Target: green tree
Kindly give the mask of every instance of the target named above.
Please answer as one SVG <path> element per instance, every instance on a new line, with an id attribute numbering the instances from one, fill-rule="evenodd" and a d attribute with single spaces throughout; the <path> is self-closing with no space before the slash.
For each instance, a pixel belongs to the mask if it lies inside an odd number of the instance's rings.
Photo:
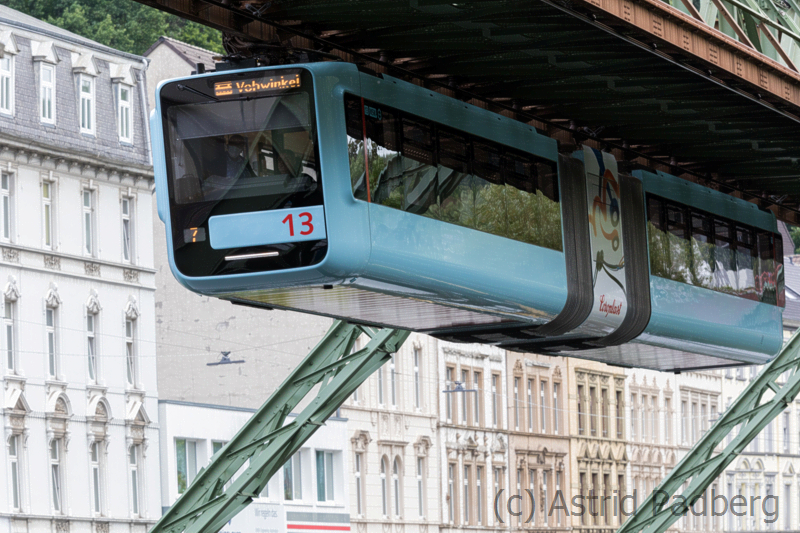
<path id="1" fill-rule="evenodd" d="M 800 227 L 794 226 L 788 226 L 790 233 L 790 235 L 793 241 L 795 249 L 794 254 L 800 254 Z"/>
<path id="2" fill-rule="evenodd" d="M 167 36 L 220 54 L 224 53 L 221 33 L 217 30 L 195 23 L 136 2 L 132 0 L 0 0 L 1 4 L 118 50 L 141 55 L 161 36 Z"/>

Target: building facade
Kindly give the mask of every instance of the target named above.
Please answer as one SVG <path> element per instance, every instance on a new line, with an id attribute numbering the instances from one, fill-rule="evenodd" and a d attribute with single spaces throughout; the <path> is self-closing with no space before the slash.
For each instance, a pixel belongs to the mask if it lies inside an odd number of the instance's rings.
<path id="1" fill-rule="evenodd" d="M 2 292 L 3 438 L 0 465 L 0 530 L 21 533 L 44 531 L 99 533 L 145 532 L 160 515 L 154 303 L 154 274 L 152 248 L 152 176 L 146 115 L 145 59 L 125 54 L 0 6 L 0 288 Z"/>
<path id="2" fill-rule="evenodd" d="M 570 439 L 568 432 L 566 362 L 565 358 L 506 352 L 509 416 L 509 454 L 510 472 L 513 479 L 510 493 L 528 496 L 521 501 L 523 513 L 521 517 L 510 517 L 509 524 L 514 529 L 546 528 L 553 531 L 566 531 L 570 526 L 563 507 L 572 499 L 568 488 Z"/>
<path id="3" fill-rule="evenodd" d="M 331 417 L 317 431 L 268 483 L 259 496 L 220 531 L 227 533 L 252 532 L 281 532 L 289 529 L 309 532 L 323 530 L 340 531 L 350 526 L 349 497 L 346 478 L 350 469 L 348 452 L 342 445 L 345 441 L 347 421 L 338 417 Z M 161 457 L 161 502 L 165 511 L 184 492 L 200 470 L 232 438 L 256 410 L 177 401 L 161 400 L 159 406 Z"/>
<path id="4" fill-rule="evenodd" d="M 438 488 L 439 456 L 437 433 L 438 390 L 437 385 L 437 340 L 427 336 L 413 333 L 392 359 L 362 384 L 340 409 L 341 416 L 347 419 L 350 509 L 354 529 L 360 533 L 381 533 L 391 528 L 407 532 L 433 533 L 438 525 L 440 513 L 440 498 Z M 362 348 L 366 339 L 362 336 L 356 348 Z"/>
<path id="5" fill-rule="evenodd" d="M 627 468 L 629 463 L 626 421 L 625 388 L 625 375 L 622 369 L 601 363 L 571 358 L 567 360 L 568 375 L 570 422 L 570 441 L 569 464 L 571 494 L 582 497 L 583 507 L 571 506 L 571 526 L 578 531 L 615 531 L 624 519 L 624 512 L 631 512 L 634 504 L 629 500 L 624 501 L 618 496 L 630 494 L 630 480 L 627 476 Z"/>
<path id="6" fill-rule="evenodd" d="M 501 497 L 502 503 L 498 505 L 499 513 L 495 512 L 495 499 L 501 490 L 510 497 L 512 493 L 509 446 L 509 413 L 506 351 L 494 347 L 474 344 L 456 344 L 439 341 L 437 362 L 439 397 L 438 412 L 439 418 L 438 446 L 440 455 L 439 472 L 439 488 L 442 503 L 440 520 L 442 532 L 461 529 L 494 530 L 508 528 L 511 520 L 507 507 L 508 499 Z M 460 384 L 468 392 L 444 392 L 457 390 Z M 512 512 L 518 512 L 513 505 Z"/>

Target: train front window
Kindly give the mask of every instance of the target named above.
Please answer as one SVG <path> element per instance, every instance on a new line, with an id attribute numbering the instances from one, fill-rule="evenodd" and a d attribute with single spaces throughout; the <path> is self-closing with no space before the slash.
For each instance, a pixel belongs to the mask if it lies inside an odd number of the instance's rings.
<path id="1" fill-rule="evenodd" d="M 315 154 L 314 134 L 309 105 L 309 95 L 304 92 L 286 95 L 252 99 L 191 104 L 171 107 L 168 112 L 170 132 L 170 167 L 174 202 L 180 204 L 260 197 L 262 209 L 277 209 L 292 205 L 295 195 L 307 196 L 316 191 L 320 179 Z"/>
<path id="2" fill-rule="evenodd" d="M 186 276 L 225 275 L 297 268 L 319 263 L 327 254 L 327 241 L 324 230 L 304 239 L 280 221 L 290 214 L 295 217 L 306 211 L 310 218 L 313 211 L 315 229 L 325 228 L 321 173 L 319 163 L 312 76 L 306 69 L 288 68 L 245 71 L 227 71 L 169 82 L 159 90 L 169 196 L 171 238 L 176 268 Z"/>

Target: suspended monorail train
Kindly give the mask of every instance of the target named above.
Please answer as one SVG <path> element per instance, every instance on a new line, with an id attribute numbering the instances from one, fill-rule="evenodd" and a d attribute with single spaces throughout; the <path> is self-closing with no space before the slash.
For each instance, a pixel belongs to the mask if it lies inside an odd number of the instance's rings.
<path id="1" fill-rule="evenodd" d="M 766 362 L 781 348 L 784 297 L 781 240 L 774 215 L 747 202 L 661 172 L 621 172 L 612 156 L 587 147 L 572 154 L 559 154 L 557 143 L 528 125 L 388 76 L 361 72 L 354 64 L 330 63 L 220 71 L 162 82 L 151 119 L 158 211 L 166 225 L 170 265 L 174 276 L 190 290 L 247 305 L 314 313 L 370 325 L 404 328 L 452 341 L 493 344 L 513 350 L 577 356 L 623 366 L 680 370 Z"/>

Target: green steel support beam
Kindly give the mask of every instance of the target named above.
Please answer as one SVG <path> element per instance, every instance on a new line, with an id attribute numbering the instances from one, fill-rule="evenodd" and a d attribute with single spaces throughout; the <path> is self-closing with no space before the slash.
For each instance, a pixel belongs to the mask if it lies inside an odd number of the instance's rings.
<path id="1" fill-rule="evenodd" d="M 212 459 L 209 465 L 202 469 L 184 493 L 154 526 L 150 533 L 215 533 L 260 494 L 267 482 L 363 381 L 388 360 L 400 347 L 409 335 L 408 331 L 387 328 L 377 329 L 336 321 L 318 344 L 232 439 Z M 363 333 L 371 339 L 364 348 L 352 353 L 355 341 Z M 287 423 L 287 417 L 306 397 L 310 401 L 295 418 Z"/>
<path id="2" fill-rule="evenodd" d="M 617 533 L 663 533 L 684 514 L 695 501 L 701 497 L 707 488 L 762 430 L 790 404 L 800 392 L 800 330 L 797 331 L 780 352 L 746 388 L 727 411 L 723 413 L 720 417 L 634 513 L 619 529 Z M 720 448 L 725 438 L 739 428 L 727 446 Z M 785 371 L 791 371 L 786 382 L 779 381 Z M 688 486 L 679 494 L 680 489 L 688 481 Z"/>

